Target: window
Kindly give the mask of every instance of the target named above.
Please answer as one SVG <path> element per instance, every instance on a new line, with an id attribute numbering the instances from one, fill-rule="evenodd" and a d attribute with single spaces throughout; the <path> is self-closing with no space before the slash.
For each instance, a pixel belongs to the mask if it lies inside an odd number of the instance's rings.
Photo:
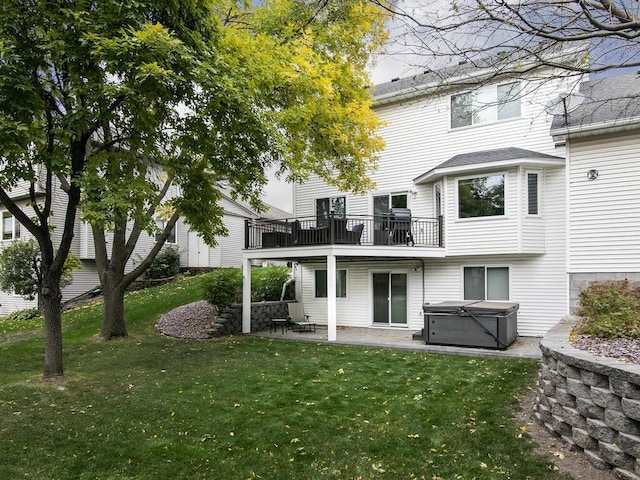
<path id="1" fill-rule="evenodd" d="M 388 223 L 385 219 L 391 208 L 408 208 L 408 197 L 406 193 L 377 195 L 373 196 L 373 207 L 374 223 L 373 227 L 374 231 L 374 244 L 387 244 L 389 241 Z"/>
<path id="2" fill-rule="evenodd" d="M 2 211 L 2 219 L 3 233 L 2 240 L 6 241 L 18 239 L 20 238 L 20 223 L 16 221 L 12 214 L 7 211 Z"/>
<path id="3" fill-rule="evenodd" d="M 497 119 L 499 120 L 520 117 L 521 113 L 521 107 L 520 96 L 521 98 L 520 84 L 516 82 L 497 86 L 497 97 L 498 101 L 497 106 Z"/>
<path id="4" fill-rule="evenodd" d="M 538 198 L 539 186 L 539 175 L 536 173 L 527 173 L 527 213 L 530 215 L 539 215 L 539 202 Z"/>
<path id="5" fill-rule="evenodd" d="M 378 216 L 386 214 L 392 208 L 407 208 L 408 206 L 407 193 L 400 193 L 398 194 L 391 194 L 377 195 L 373 196 L 373 212 L 374 216 Z"/>
<path id="6" fill-rule="evenodd" d="M 345 218 L 346 214 L 346 197 L 342 196 L 340 197 L 332 197 L 316 199 L 316 220 L 318 226 L 329 226 L 329 219 L 332 214 L 336 218 Z"/>
<path id="7" fill-rule="evenodd" d="M 165 220 L 156 219 L 156 225 L 160 231 L 158 234 L 157 232 L 155 237 L 156 241 L 160 238 L 161 234 L 165 227 L 167 222 L 163 221 Z M 174 225 L 166 241 L 166 243 L 171 244 L 175 244 L 176 242 L 176 229 L 175 225 Z"/>
<path id="8" fill-rule="evenodd" d="M 464 300 L 509 300 L 509 267 L 493 267 L 475 266 L 473 267 L 464 267 Z"/>
<path id="9" fill-rule="evenodd" d="M 504 190 L 505 176 L 503 174 L 479 177 L 458 180 L 458 214 L 459 218 L 471 218 L 476 217 L 499 216 L 504 215 L 505 209 L 505 199 Z"/>
<path id="10" fill-rule="evenodd" d="M 456 128 L 499 120 L 521 117 L 521 95 L 520 82 L 511 83 L 483 88 L 477 91 L 451 96 L 451 128 Z"/>
<path id="11" fill-rule="evenodd" d="M 327 270 L 315 270 L 315 298 L 327 298 Z M 342 269 L 340 270 L 336 270 L 336 297 L 341 298 L 346 298 L 347 294 L 347 274 L 346 270 Z"/>
<path id="12" fill-rule="evenodd" d="M 439 183 L 435 185 L 434 190 L 434 213 L 436 217 L 438 217 L 442 215 L 442 185 Z"/>

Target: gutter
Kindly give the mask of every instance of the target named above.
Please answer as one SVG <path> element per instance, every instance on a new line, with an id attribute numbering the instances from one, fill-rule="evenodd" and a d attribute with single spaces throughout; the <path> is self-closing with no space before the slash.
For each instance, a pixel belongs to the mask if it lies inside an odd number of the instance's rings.
<path id="1" fill-rule="evenodd" d="M 619 119 L 584 125 L 568 126 L 554 129 L 550 131 L 553 141 L 557 144 L 562 143 L 568 139 L 573 138 L 579 138 L 602 133 L 612 133 L 625 132 L 640 128 L 640 117 L 630 117 L 632 118 Z"/>

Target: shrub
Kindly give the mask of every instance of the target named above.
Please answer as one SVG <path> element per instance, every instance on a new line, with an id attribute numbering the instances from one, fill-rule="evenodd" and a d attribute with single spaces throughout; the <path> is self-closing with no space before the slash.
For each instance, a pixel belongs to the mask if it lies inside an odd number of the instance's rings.
<path id="1" fill-rule="evenodd" d="M 240 269 L 232 268 L 221 268 L 210 273 L 205 284 L 205 298 L 208 302 L 221 308 L 228 306 L 233 303 L 238 303 L 242 301 L 242 273 Z"/>
<path id="2" fill-rule="evenodd" d="M 580 293 L 580 307 L 576 313 L 581 318 L 574 329 L 575 333 L 589 335 L 600 338 L 640 338 L 640 290 L 632 288 L 627 280 L 594 283 Z"/>
<path id="3" fill-rule="evenodd" d="M 285 267 L 270 266 L 270 267 L 256 269 L 252 271 L 252 301 L 275 301 L 280 300 L 283 285 L 290 277 L 290 272 L 289 268 Z"/>
<path id="4" fill-rule="evenodd" d="M 174 276 L 178 274 L 180 270 L 180 256 L 178 250 L 172 247 L 167 247 L 160 252 L 153 261 L 149 268 L 145 271 L 144 278 L 147 279 L 162 279 Z"/>
<path id="5" fill-rule="evenodd" d="M 13 312 L 5 317 L 5 320 L 10 321 L 24 322 L 35 319 L 41 316 L 42 312 L 35 308 L 28 308 L 30 309 L 25 309 Z"/>
<path id="6" fill-rule="evenodd" d="M 223 268 L 214 271 L 210 274 L 205 286 L 205 299 L 215 305 L 222 308 L 234 303 L 240 303 L 242 299 L 242 273 L 240 269 L 230 268 Z M 270 267 L 252 269 L 252 301 L 279 301 L 283 285 L 289 278 L 289 268 L 272 266 Z"/>
<path id="7" fill-rule="evenodd" d="M 43 273 L 40 271 L 41 257 L 39 245 L 33 238 L 26 240 L 17 240 L 6 246 L 0 252 L 0 290 L 12 292 L 28 300 L 35 300 L 41 287 L 39 279 Z M 72 271 L 81 268 L 81 262 L 76 256 L 70 253 L 67 257 L 64 264 L 60 284 L 61 289 L 67 286 L 73 281 Z"/>

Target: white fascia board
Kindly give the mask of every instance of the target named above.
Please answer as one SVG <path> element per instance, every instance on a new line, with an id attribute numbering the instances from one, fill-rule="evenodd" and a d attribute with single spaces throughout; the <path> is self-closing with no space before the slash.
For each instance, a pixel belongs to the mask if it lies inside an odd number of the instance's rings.
<path id="1" fill-rule="evenodd" d="M 640 128 L 640 117 L 632 117 L 630 118 L 619 119 L 591 124 L 557 128 L 550 131 L 553 141 L 557 144 L 563 143 L 570 138 L 578 138 L 605 133 L 615 133 L 627 131 Z"/>

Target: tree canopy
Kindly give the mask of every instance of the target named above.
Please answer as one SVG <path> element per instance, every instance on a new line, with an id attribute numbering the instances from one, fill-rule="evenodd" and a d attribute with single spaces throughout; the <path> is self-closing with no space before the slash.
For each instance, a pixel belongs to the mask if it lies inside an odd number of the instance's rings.
<path id="1" fill-rule="evenodd" d="M 365 69 L 370 54 L 383 43 L 385 15 L 379 7 L 363 0 L 276 0 L 255 4 L 227 0 L 191 1 L 156 0 L 152 1 L 78 0 L 54 4 L 37 0 L 20 0 L 0 6 L 0 123 L 0 200 L 37 240 L 41 250 L 45 319 L 45 375 L 61 375 L 60 279 L 64 262 L 71 249 L 78 209 L 94 231 L 113 230 L 114 238 L 127 232 L 122 222 L 134 222 L 136 231 L 153 230 L 153 216 L 160 207 L 168 210 L 173 220 L 179 214 L 211 244 L 221 227 L 215 180 L 225 179 L 236 194 L 259 209 L 261 190 L 266 181 L 265 169 L 273 164 L 290 180 L 301 181 L 313 173 L 339 188 L 362 192 L 371 186 L 367 176 L 383 143 L 374 131 L 381 124 L 372 112 L 368 78 Z M 17 188 L 27 184 L 25 203 L 14 195 Z M 170 186 L 178 187 L 179 194 L 163 200 Z M 117 244 L 130 247 L 136 236 Z"/>

